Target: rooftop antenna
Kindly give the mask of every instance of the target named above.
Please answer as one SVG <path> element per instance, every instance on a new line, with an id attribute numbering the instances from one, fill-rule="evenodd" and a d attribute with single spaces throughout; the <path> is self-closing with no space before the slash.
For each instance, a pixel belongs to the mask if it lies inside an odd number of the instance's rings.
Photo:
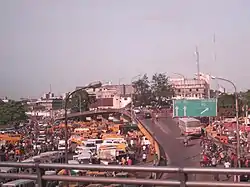
<path id="1" fill-rule="evenodd" d="M 198 79 L 200 80 L 200 72 L 199 59 L 199 53 L 197 45 L 196 47 L 196 51 L 195 52 L 196 58 L 197 72 Z"/>
<path id="2" fill-rule="evenodd" d="M 52 93 L 52 87 L 50 83 L 50 93 Z"/>
<path id="3" fill-rule="evenodd" d="M 215 63 L 217 59 L 216 50 L 216 37 L 214 32 L 213 38 L 214 52 L 213 57 L 215 59 L 213 59 Z"/>
<path id="4" fill-rule="evenodd" d="M 213 54 L 213 60 L 215 63 L 216 64 L 217 57 L 216 52 L 216 36 L 214 32 L 213 37 L 213 49 L 214 47 Z M 217 85 L 216 98 L 218 98 L 221 87 L 218 82 L 217 80 L 216 83 Z M 225 94 L 225 91 L 224 92 Z"/>

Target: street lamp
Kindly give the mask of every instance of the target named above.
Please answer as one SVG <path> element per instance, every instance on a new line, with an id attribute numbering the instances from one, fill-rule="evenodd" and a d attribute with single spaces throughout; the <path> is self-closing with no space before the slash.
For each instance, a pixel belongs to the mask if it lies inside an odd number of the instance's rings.
<path id="1" fill-rule="evenodd" d="M 65 100 L 64 110 L 65 114 L 64 113 L 65 123 L 65 162 L 67 165 L 68 161 L 68 138 L 69 140 L 68 133 L 68 122 L 67 124 L 68 120 L 67 109 L 69 100 L 72 95 L 76 93 L 85 89 L 92 88 L 98 88 L 102 86 L 102 83 L 100 81 L 96 81 L 98 82 L 94 82 L 89 84 L 88 85 L 73 91 L 67 94 Z"/>
<path id="2" fill-rule="evenodd" d="M 235 103 L 236 107 L 235 105 L 236 115 L 236 128 L 237 144 L 236 149 L 238 164 L 239 168 L 241 167 L 240 158 L 241 154 L 240 156 L 240 141 L 239 126 L 239 113 L 238 98 L 237 90 L 236 86 L 232 81 L 219 77 L 211 76 L 212 79 L 220 80 L 225 81 L 229 83 L 234 87 Z"/>
<path id="3" fill-rule="evenodd" d="M 121 77 L 123 78 L 119 78 L 118 82 L 119 86 L 119 111 L 121 107 L 121 95 L 122 93 L 120 92 L 125 90 L 121 89 L 121 81 L 125 78 Z"/>
<path id="4" fill-rule="evenodd" d="M 138 75 L 131 78 L 131 83 L 132 87 L 131 94 L 131 109 L 130 107 L 131 111 L 131 119 L 132 121 L 132 117 L 133 113 L 132 111 L 133 105 L 133 82 L 136 78 L 137 79 L 141 77 L 141 74 Z"/>
<path id="5" fill-rule="evenodd" d="M 79 110 L 81 114 L 82 110 L 81 112 L 82 108 L 82 102 L 81 104 L 82 100 L 81 102 L 82 98 L 81 100 L 81 95 L 78 95 L 79 101 Z"/>

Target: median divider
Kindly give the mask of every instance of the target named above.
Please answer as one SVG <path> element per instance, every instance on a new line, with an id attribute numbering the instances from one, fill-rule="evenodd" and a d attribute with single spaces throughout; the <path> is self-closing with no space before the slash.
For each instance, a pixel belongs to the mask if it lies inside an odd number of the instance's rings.
<path id="1" fill-rule="evenodd" d="M 153 165 L 154 166 L 158 166 L 160 165 L 160 161 L 161 155 L 160 148 L 158 143 L 153 136 L 148 130 L 148 129 L 144 127 L 142 122 L 139 120 L 135 118 L 134 120 L 137 122 L 138 126 L 139 129 L 150 142 L 154 149 L 155 154 L 157 155 L 157 159 L 154 158 Z M 155 179 L 159 178 L 156 173 L 151 173 L 153 174 L 149 174 L 151 175 L 146 178 L 151 178 Z"/>
<path id="2" fill-rule="evenodd" d="M 154 159 L 154 163 L 151 165 L 158 166 L 160 165 L 161 151 L 159 144 L 157 141 L 148 129 L 144 127 L 143 123 L 138 119 L 137 120 L 136 116 L 131 116 L 131 114 L 129 112 L 125 111 L 121 111 L 121 113 L 129 117 L 135 122 L 137 123 L 139 129 L 142 133 L 150 142 L 153 147 L 158 159 L 155 160 L 155 157 Z M 157 179 L 158 177 L 158 176 L 150 174 L 151 175 L 146 178 L 152 178 Z"/>

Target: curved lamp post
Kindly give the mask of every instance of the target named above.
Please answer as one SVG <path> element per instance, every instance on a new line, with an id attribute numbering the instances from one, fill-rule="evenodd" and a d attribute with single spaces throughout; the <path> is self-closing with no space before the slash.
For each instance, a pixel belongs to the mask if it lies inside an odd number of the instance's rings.
<path id="1" fill-rule="evenodd" d="M 99 81 L 91 83 L 86 86 L 68 93 L 65 99 L 65 104 L 64 109 L 65 115 L 64 113 L 65 121 L 65 162 L 67 165 L 68 161 L 68 138 L 69 140 L 68 133 L 68 118 L 67 109 L 69 100 L 72 95 L 76 93 L 85 89 L 92 88 L 98 88 L 102 86 L 102 83 Z"/>
<path id="2" fill-rule="evenodd" d="M 121 77 L 121 79 L 120 77 L 118 81 L 119 89 L 119 103 L 118 107 L 119 105 L 119 111 L 121 108 L 121 97 L 123 89 L 121 89 L 121 82 L 124 78 L 125 77 Z"/>
<path id="3" fill-rule="evenodd" d="M 239 112 L 238 97 L 236 85 L 231 81 L 227 79 L 219 77 L 211 76 L 212 79 L 215 79 L 224 81 L 230 83 L 234 88 L 235 102 L 236 118 L 236 128 L 237 144 L 236 149 L 238 164 L 239 168 L 241 167 L 240 158 L 241 154 L 240 156 L 240 143 L 239 126 Z"/>

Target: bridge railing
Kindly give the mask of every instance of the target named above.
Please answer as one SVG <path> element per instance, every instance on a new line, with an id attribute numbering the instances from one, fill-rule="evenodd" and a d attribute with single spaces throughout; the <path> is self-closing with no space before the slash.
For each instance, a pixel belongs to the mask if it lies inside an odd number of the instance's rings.
<path id="1" fill-rule="evenodd" d="M 217 174 L 232 175 L 242 175 L 250 173 L 250 169 L 233 169 L 205 168 L 186 168 L 164 167 L 154 167 L 132 166 L 122 166 L 112 165 L 108 166 L 96 165 L 83 165 L 61 164 L 30 163 L 3 162 L 0 162 L 0 167 L 32 168 L 37 170 L 35 174 L 15 173 L 0 173 L 0 178 L 15 179 L 27 179 L 36 180 L 39 187 L 43 187 L 46 186 L 46 181 L 59 181 L 78 182 L 82 182 L 110 184 L 116 184 L 153 185 L 169 186 L 192 187 L 212 187 L 216 186 L 225 187 L 250 187 L 250 183 L 238 183 L 218 181 L 195 181 L 189 180 L 189 175 L 196 174 L 208 174 L 213 175 Z M 45 170 L 49 169 L 83 170 L 100 171 L 108 171 L 131 172 L 172 173 L 173 173 L 179 176 L 176 180 L 148 179 L 125 178 L 103 177 L 76 176 L 54 175 L 45 175 Z"/>

